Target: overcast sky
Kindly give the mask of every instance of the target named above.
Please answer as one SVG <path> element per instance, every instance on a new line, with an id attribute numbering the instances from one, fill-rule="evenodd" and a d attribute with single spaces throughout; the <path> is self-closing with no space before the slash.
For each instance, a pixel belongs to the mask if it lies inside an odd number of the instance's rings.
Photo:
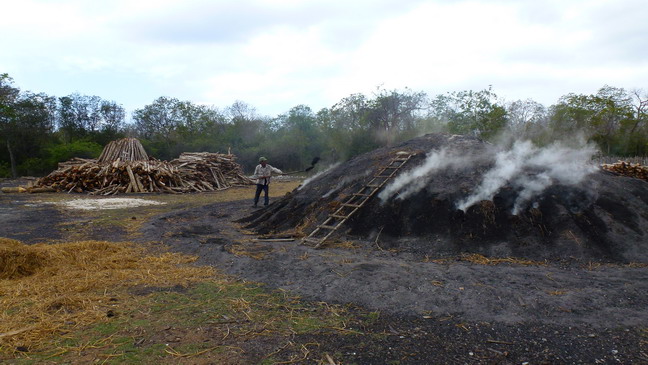
<path id="1" fill-rule="evenodd" d="M 648 5 L 646 0 L 473 0 L 319 0 L 309 1 L 287 0 L 0 0 L 0 73 L 8 73 L 21 89 L 61 96 L 77 93 L 96 96 L 122 104 L 130 112 L 153 102 L 157 97 L 166 96 L 223 108 L 240 99 L 256 108 L 260 114 L 274 116 L 302 103 L 317 111 L 353 93 L 371 94 L 378 88 L 423 91 L 432 96 L 450 91 L 481 90 L 491 85 L 497 94 L 508 101 L 531 98 L 548 106 L 569 92 L 593 94 L 603 85 L 648 90 Z"/>

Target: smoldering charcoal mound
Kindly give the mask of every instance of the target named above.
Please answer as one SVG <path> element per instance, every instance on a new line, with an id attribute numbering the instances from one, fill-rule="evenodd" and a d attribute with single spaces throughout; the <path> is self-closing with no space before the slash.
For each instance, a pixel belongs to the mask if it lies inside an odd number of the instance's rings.
<path id="1" fill-rule="evenodd" d="M 378 170 L 400 151 L 416 153 L 393 180 L 388 183 L 335 233 L 334 239 L 348 239 L 375 243 L 383 249 L 395 249 L 430 256 L 461 253 L 478 253 L 494 257 L 513 256 L 539 260 L 625 262 L 648 262 L 648 183 L 602 170 L 590 163 L 591 150 L 551 146 L 541 149 L 527 143 L 517 143 L 510 149 L 504 150 L 473 137 L 431 133 L 390 148 L 383 148 L 361 155 L 321 173 L 266 209 L 258 211 L 243 220 L 249 228 L 260 234 L 280 234 L 307 235 L 347 198 L 365 185 Z"/>

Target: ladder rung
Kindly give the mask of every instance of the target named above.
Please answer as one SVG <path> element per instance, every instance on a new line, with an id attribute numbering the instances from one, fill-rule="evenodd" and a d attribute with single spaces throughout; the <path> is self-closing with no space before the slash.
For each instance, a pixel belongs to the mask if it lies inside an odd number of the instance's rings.
<path id="1" fill-rule="evenodd" d="M 340 205 L 345 206 L 351 207 L 358 208 L 362 207 L 362 205 L 354 204 L 344 203 Z"/>
<path id="2" fill-rule="evenodd" d="M 365 189 L 369 189 L 373 191 L 374 191 L 380 186 L 372 186 L 366 185 L 359 191 L 367 190 Z"/>
<path id="3" fill-rule="evenodd" d="M 344 203 L 349 204 L 358 204 L 362 203 L 368 199 L 370 195 L 364 196 L 356 196 L 354 193 L 350 198 L 345 201 Z"/>
<path id="4" fill-rule="evenodd" d="M 357 196 L 372 196 L 369 194 L 355 193 L 352 195 Z"/>
<path id="5" fill-rule="evenodd" d="M 369 184 L 364 186 L 368 187 L 375 188 L 381 187 L 381 185 Z"/>
<path id="6" fill-rule="evenodd" d="M 332 230 L 336 230 L 337 228 L 337 226 L 325 225 L 318 225 L 317 227 L 319 228 Z"/>
<path id="7" fill-rule="evenodd" d="M 350 215 L 346 215 L 344 216 L 342 215 L 330 214 L 329 217 L 331 217 L 341 219 L 347 219 L 351 216 Z"/>

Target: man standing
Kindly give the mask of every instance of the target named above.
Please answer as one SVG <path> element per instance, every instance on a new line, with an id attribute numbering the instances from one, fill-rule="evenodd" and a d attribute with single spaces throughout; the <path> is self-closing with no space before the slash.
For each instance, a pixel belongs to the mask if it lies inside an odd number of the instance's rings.
<path id="1" fill-rule="evenodd" d="M 262 190 L 265 194 L 264 199 L 264 204 L 266 207 L 269 203 L 269 185 L 272 173 L 282 174 L 282 171 L 268 164 L 267 163 L 267 159 L 264 157 L 259 157 L 259 165 L 256 166 L 254 174 L 254 178 L 257 179 L 256 190 L 254 201 L 254 205 L 256 208 Z"/>

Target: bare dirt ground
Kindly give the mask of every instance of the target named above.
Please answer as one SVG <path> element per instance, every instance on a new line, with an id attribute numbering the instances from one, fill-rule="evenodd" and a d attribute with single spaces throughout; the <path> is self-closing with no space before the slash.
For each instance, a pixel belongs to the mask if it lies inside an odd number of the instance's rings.
<path id="1" fill-rule="evenodd" d="M 361 313 L 377 312 L 370 321 L 364 319 L 348 325 L 359 332 L 346 335 L 308 335 L 294 341 L 318 343 L 320 350 L 342 354 L 335 360 L 345 364 L 384 364 L 475 363 L 512 364 L 601 363 L 648 364 L 648 267 L 624 265 L 566 265 L 560 262 L 529 266 L 513 264 L 484 265 L 462 260 L 460 256 L 420 258 L 405 252 L 387 251 L 380 248 L 380 242 L 353 241 L 353 244 L 316 250 L 293 242 L 265 242 L 243 230 L 235 221 L 254 212 L 249 200 L 211 204 L 164 213 L 144 222 L 136 236 L 116 229 L 101 230 L 87 229 L 94 239 L 117 241 L 126 239 L 164 243 L 174 250 L 200 256 L 199 264 L 211 265 L 245 280 L 265 283 L 268 287 L 287 290 L 308 300 L 335 303 L 353 303 Z M 51 205 L 33 204 L 38 195 L 0 194 L 0 236 L 32 242 L 59 239 L 67 234 L 60 229 L 71 216 L 66 210 Z M 140 207 L 129 208 L 135 217 Z"/>

